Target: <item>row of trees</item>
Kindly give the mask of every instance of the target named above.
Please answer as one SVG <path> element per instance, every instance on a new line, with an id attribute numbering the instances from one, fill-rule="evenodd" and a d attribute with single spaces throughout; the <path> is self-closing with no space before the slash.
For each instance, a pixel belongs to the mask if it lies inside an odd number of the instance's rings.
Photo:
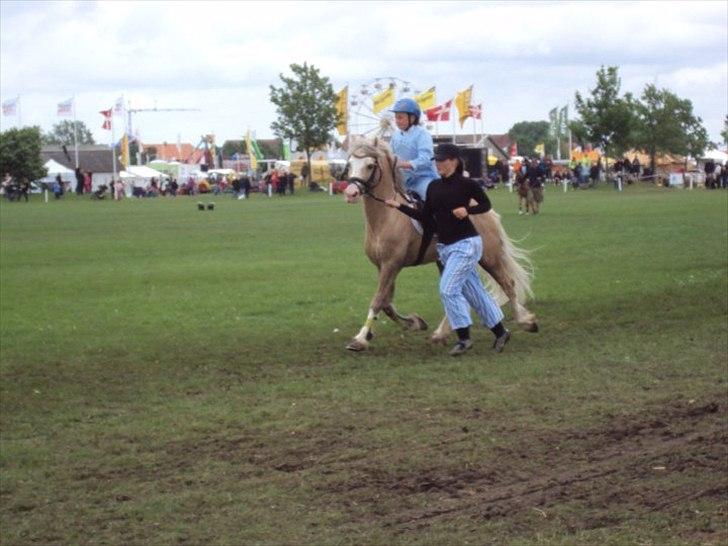
<path id="1" fill-rule="evenodd" d="M 654 167 L 655 156 L 662 153 L 699 157 L 710 144 L 702 119 L 694 114 L 691 101 L 679 97 L 667 89 L 659 89 L 654 85 L 646 85 L 639 99 L 628 93 L 620 95 L 621 82 L 617 67 L 601 67 L 596 74 L 596 84 L 587 97 L 576 91 L 575 101 L 578 118 L 568 124 L 574 142 L 583 146 L 590 144 L 601 148 L 607 156 L 618 157 L 633 148 L 649 152 Z M 270 125 L 275 134 L 305 153 L 309 162 L 312 152 L 334 141 L 333 132 L 337 122 L 337 114 L 334 104 L 336 95 L 328 78 L 322 76 L 314 65 L 290 65 L 292 77 L 281 75 L 281 87 L 270 86 L 270 100 L 276 106 L 278 119 Z M 0 171 L 31 179 L 41 177 L 38 165 L 40 144 L 56 144 L 73 145 L 74 122 L 65 120 L 54 126 L 50 133 L 44 135 L 38 127 L 15 129 L 0 134 Z M 509 130 L 510 139 L 518 142 L 521 152 L 527 155 L 541 142 L 546 143 L 546 152 L 556 156 L 556 138 L 548 121 L 521 121 Z M 76 138 L 80 144 L 94 144 L 93 136 L 82 122 L 75 122 Z M 230 145 L 230 151 L 249 153 L 240 142 Z M 722 136 L 728 143 L 728 116 Z M 567 147 L 563 156 L 568 157 L 568 146 L 564 139 L 562 145 Z"/>
<path id="2" fill-rule="evenodd" d="M 576 91 L 575 102 L 579 118 L 567 124 L 574 142 L 582 146 L 589 144 L 599 147 L 610 157 L 621 157 L 627 150 L 634 149 L 642 150 L 650 155 L 653 168 L 656 155 L 666 153 L 687 156 L 699 157 L 710 144 L 707 132 L 700 117 L 694 114 L 691 101 L 679 97 L 667 89 L 659 89 L 653 84 L 647 84 L 638 100 L 630 92 L 620 96 L 621 81 L 616 67 L 601 67 L 596 76 L 596 84 L 587 97 Z M 510 138 L 518 143 L 525 155 L 529 155 L 538 143 L 546 143 L 546 152 L 556 156 L 557 141 L 548 121 L 520 122 L 514 125 L 508 133 Z M 562 138 L 562 156 L 568 157 L 568 143 Z M 721 135 L 728 143 L 728 117 L 727 124 Z"/>

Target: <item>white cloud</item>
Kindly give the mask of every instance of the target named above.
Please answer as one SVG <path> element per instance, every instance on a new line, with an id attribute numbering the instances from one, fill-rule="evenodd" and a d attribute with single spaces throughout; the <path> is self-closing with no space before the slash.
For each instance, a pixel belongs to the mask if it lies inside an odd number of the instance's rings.
<path id="1" fill-rule="evenodd" d="M 586 92 L 593 86 L 599 66 L 619 66 L 624 90 L 639 94 L 645 84 L 656 81 L 691 101 L 716 140 L 727 108 L 726 54 L 728 6 L 723 2 L 171 2 L 10 2 L 0 1 L 0 94 L 3 100 L 21 94 L 23 123 L 37 123 L 48 131 L 55 122 L 56 103 L 76 94 L 79 118 L 90 127 L 99 141 L 109 138 L 100 128 L 98 110 L 109 107 L 122 92 L 136 107 L 201 107 L 200 113 L 137 114 L 135 124 L 154 141 L 195 140 L 204 132 L 215 132 L 221 139 L 238 137 L 248 126 L 268 137 L 275 112 L 268 100 L 268 85 L 278 85 L 292 62 L 314 64 L 338 88 L 349 82 L 354 90 L 364 81 L 380 76 L 396 76 L 422 89 L 436 84 L 441 101 L 473 83 L 476 100 L 486 101 L 486 131 L 504 132 L 517 121 L 544 119 L 551 108 L 573 100 L 575 90 Z M 2 128 L 13 123 L 12 118 L 2 118 Z"/>

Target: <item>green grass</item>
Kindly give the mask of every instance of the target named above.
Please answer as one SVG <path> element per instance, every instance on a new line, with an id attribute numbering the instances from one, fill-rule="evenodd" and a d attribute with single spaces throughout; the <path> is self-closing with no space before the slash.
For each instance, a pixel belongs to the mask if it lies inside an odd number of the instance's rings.
<path id="1" fill-rule="evenodd" d="M 605 490 L 628 493 L 640 483 L 640 498 L 659 499 L 726 479 L 714 465 L 693 463 L 665 478 L 631 476 L 631 462 L 603 483 L 596 477 L 588 495 L 572 484 L 563 500 L 522 498 L 534 506 L 484 500 L 489 488 L 512 487 L 598 456 L 610 447 L 589 443 L 624 420 L 634 422 L 678 404 L 682 408 L 718 400 L 720 422 L 726 425 L 728 224 L 727 193 L 632 187 L 621 193 L 603 189 L 565 193 L 549 187 L 540 216 L 517 216 L 515 195 L 501 190 L 489 194 L 509 234 L 533 252 L 536 300 L 528 306 L 539 316 L 539 334 L 516 333 L 503 354 L 492 354 L 490 332 L 475 331 L 475 348 L 462 359 L 450 359 L 445 348 L 428 344 L 428 332 L 406 332 L 380 318 L 370 352 L 346 353 L 344 346 L 363 324 L 376 281 L 375 270 L 363 255 L 363 209 L 319 193 L 269 199 L 256 194 L 247 202 L 215 197 L 216 210 L 199 212 L 193 198 L 93 202 L 71 196 L 63 201 L 0 204 L 0 544 L 484 544 L 657 544 L 718 543 L 728 537 L 726 493 L 716 499 L 697 496 L 657 511 L 639 503 L 623 508 Z M 396 301 L 400 312 L 418 312 L 433 328 L 441 317 L 434 266 L 405 270 L 398 279 Z M 655 465 L 670 455 L 651 448 L 634 456 Z M 509 507 L 493 517 L 481 514 L 484 505 Z M 554 448 L 561 445 L 572 455 L 556 458 Z"/>

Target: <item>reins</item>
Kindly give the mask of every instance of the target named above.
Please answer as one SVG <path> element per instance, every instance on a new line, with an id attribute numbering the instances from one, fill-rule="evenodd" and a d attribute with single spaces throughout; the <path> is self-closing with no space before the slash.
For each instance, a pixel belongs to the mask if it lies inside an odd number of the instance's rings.
<path id="1" fill-rule="evenodd" d="M 371 173 L 366 181 L 362 180 L 361 178 L 355 177 L 350 178 L 348 182 L 355 184 L 359 189 L 362 196 L 371 198 L 381 203 L 385 203 L 385 199 L 380 198 L 372 193 L 371 189 L 375 187 L 381 180 L 382 174 L 382 170 L 379 164 L 379 158 L 376 156 L 370 155 L 362 157 L 370 157 L 376 161 Z M 396 180 L 396 167 L 397 159 L 396 157 L 390 163 L 389 158 L 387 158 L 391 165 L 391 171 L 394 193 L 397 194 L 401 194 L 397 187 Z M 375 181 L 378 172 L 379 174 L 379 178 Z"/>

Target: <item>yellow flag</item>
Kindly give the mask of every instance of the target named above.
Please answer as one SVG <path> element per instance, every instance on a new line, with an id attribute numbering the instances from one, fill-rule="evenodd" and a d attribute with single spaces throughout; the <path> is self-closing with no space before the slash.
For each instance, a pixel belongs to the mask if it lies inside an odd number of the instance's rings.
<path id="1" fill-rule="evenodd" d="M 348 114 L 348 86 L 346 86 L 339 92 L 338 92 L 335 104 L 337 116 L 337 129 L 339 134 L 343 136 L 347 134 Z"/>
<path id="2" fill-rule="evenodd" d="M 459 114 L 459 121 L 462 128 L 464 120 L 470 117 L 470 107 L 472 92 L 472 85 L 465 90 L 458 93 L 455 99 L 455 104 L 458 110 Z"/>
<path id="3" fill-rule="evenodd" d="M 393 86 L 391 86 L 386 89 L 377 95 L 373 96 L 372 100 L 373 102 L 373 111 L 375 114 L 378 113 L 394 103 L 395 99 L 395 91 Z"/>
<path id="4" fill-rule="evenodd" d="M 422 110 L 426 110 L 435 106 L 436 100 L 435 87 L 433 86 L 427 90 L 415 96 L 414 99 Z"/>
<path id="5" fill-rule="evenodd" d="M 246 134 L 246 146 L 248 154 L 250 158 L 250 166 L 253 171 L 257 170 L 257 158 L 252 145 L 252 141 L 249 128 Z"/>
<path id="6" fill-rule="evenodd" d="M 544 143 L 540 143 L 535 146 L 534 151 L 536 153 L 540 155 L 538 156 L 544 156 L 545 154 L 545 145 Z"/>
<path id="7" fill-rule="evenodd" d="M 128 137 L 125 132 L 121 140 L 121 162 L 125 170 L 129 165 L 129 146 Z"/>

